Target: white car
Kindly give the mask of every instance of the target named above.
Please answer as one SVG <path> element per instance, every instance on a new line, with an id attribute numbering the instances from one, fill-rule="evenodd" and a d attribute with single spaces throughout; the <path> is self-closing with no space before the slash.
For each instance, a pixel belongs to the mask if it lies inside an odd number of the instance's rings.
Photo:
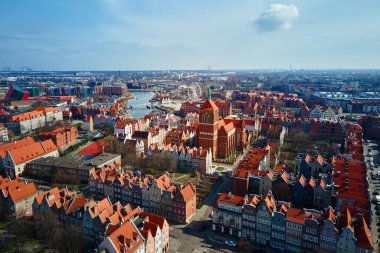
<path id="1" fill-rule="evenodd" d="M 234 247 L 236 246 L 236 242 L 231 240 L 227 240 L 226 242 L 225 240 L 225 244 L 229 246 Z"/>

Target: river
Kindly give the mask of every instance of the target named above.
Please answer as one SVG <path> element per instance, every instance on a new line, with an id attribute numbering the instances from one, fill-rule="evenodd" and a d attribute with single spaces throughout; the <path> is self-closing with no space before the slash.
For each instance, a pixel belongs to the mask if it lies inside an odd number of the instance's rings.
<path id="1" fill-rule="evenodd" d="M 151 109 L 147 109 L 147 105 L 151 106 L 151 102 L 148 101 L 153 98 L 155 94 L 154 92 L 143 92 L 133 91 L 132 93 L 134 94 L 135 98 L 129 100 L 128 103 L 128 107 L 132 106 L 132 109 L 128 109 L 129 114 L 133 117 L 133 118 L 138 119 L 143 117 L 151 112 Z"/>

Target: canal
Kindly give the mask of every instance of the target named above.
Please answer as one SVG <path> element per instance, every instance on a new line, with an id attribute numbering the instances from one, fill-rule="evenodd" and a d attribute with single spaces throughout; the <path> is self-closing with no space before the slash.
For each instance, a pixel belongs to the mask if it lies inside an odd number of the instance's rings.
<path id="1" fill-rule="evenodd" d="M 133 118 L 138 119 L 143 117 L 151 112 L 151 109 L 148 109 L 147 106 L 151 106 L 151 102 L 148 101 L 153 98 L 155 94 L 154 92 L 145 92 L 133 91 L 132 93 L 134 94 L 135 98 L 129 100 L 128 103 L 128 107 L 132 106 L 132 109 L 128 109 L 129 114 L 133 117 Z M 155 105 L 158 103 L 154 103 Z"/>

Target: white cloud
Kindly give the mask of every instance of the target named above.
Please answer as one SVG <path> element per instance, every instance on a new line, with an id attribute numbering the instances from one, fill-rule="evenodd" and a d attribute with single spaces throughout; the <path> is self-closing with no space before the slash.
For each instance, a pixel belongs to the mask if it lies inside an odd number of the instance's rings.
<path id="1" fill-rule="evenodd" d="M 280 30 L 285 30 L 291 28 L 293 19 L 294 21 L 299 15 L 298 7 L 293 4 L 271 4 L 267 10 L 260 14 L 261 15 L 252 21 L 258 32 L 268 32 Z"/>

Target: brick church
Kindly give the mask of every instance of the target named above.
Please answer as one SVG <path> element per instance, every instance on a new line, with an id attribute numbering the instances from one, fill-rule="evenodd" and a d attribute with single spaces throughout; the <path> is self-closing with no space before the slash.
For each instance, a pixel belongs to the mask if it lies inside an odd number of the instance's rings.
<path id="1" fill-rule="evenodd" d="M 208 98 L 202 106 L 201 105 L 199 116 L 199 128 L 198 143 L 200 147 L 208 149 L 211 148 L 213 159 L 224 159 L 229 157 L 236 151 L 242 151 L 245 146 L 246 148 L 248 141 L 248 134 L 245 127 L 245 120 L 243 119 L 235 118 L 230 115 L 224 118 L 220 118 L 220 111 L 218 107 L 211 98 L 211 91 L 209 88 Z"/>

